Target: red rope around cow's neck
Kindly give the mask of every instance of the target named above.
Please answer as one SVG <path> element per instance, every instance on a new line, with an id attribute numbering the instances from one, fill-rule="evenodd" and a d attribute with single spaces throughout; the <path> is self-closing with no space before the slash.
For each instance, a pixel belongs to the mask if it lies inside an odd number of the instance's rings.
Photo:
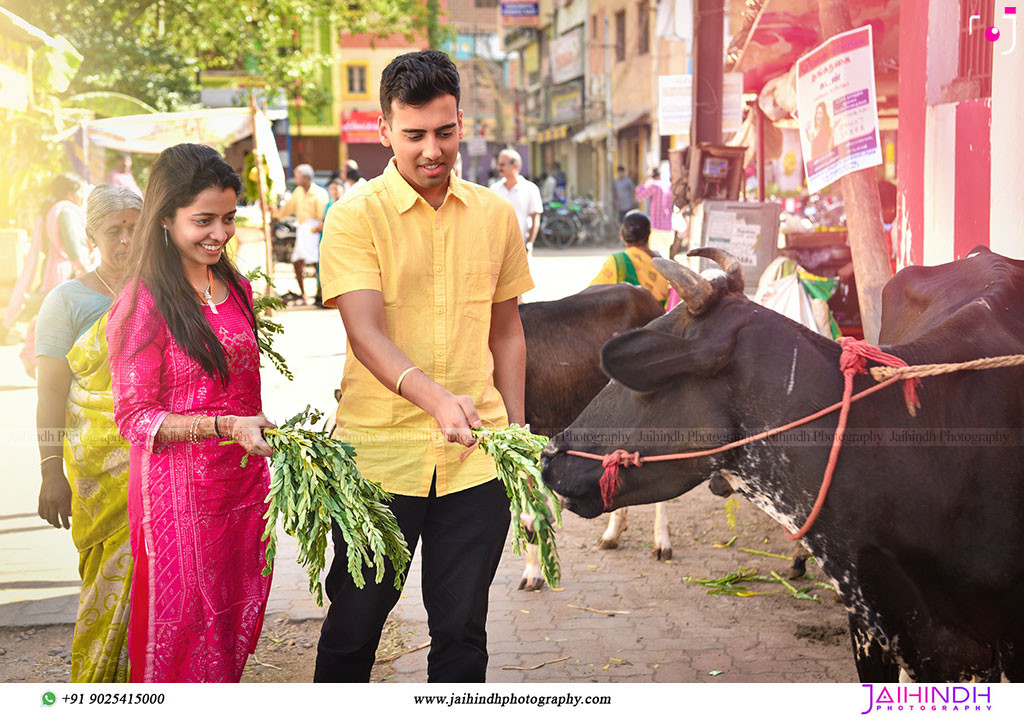
<path id="1" fill-rule="evenodd" d="M 795 533 L 784 530 L 786 537 L 797 541 L 807 533 L 817 518 L 828 492 L 845 432 L 850 404 L 884 388 L 900 379 L 895 377 L 852 395 L 853 377 L 859 373 L 866 373 L 866 363 L 868 359 L 887 366 L 901 367 L 908 366 L 902 359 L 884 352 L 867 342 L 843 336 L 839 341 L 841 348 L 840 367 L 844 375 L 843 399 L 829 407 L 798 420 L 716 448 L 698 451 L 643 457 L 637 452 L 632 453 L 619 449 L 606 455 L 599 455 L 573 450 L 567 451 L 568 455 L 602 461 L 605 470 L 600 480 L 600 487 L 605 509 L 610 509 L 619 485 L 619 466 L 638 467 L 644 463 L 706 457 L 773 436 L 818 419 L 838 409 L 840 414 L 823 480 L 815 503 L 803 526 Z M 904 380 L 904 398 L 909 412 L 913 416 L 920 405 L 915 389 L 918 379 Z"/>

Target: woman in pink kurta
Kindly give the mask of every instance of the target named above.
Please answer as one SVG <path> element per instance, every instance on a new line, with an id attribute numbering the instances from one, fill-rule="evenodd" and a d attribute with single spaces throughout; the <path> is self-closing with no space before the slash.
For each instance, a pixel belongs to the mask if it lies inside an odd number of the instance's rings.
<path id="1" fill-rule="evenodd" d="M 112 307 L 107 330 L 117 425 L 130 444 L 128 515 L 135 571 L 132 578 L 129 647 L 131 680 L 150 682 L 237 682 L 260 634 L 272 578 L 261 574 L 265 561 L 262 536 L 269 474 L 265 459 L 251 455 L 245 467 L 239 466 L 246 454 L 270 455 L 259 429 L 272 426 L 261 414 L 259 359 L 250 285 L 236 271 L 222 249 L 234 232 L 233 220 L 238 178 L 214 150 L 198 145 L 180 145 L 167 149 L 153 165 L 149 188 L 129 257 L 133 278 Z M 229 438 L 238 443 L 221 446 Z"/>

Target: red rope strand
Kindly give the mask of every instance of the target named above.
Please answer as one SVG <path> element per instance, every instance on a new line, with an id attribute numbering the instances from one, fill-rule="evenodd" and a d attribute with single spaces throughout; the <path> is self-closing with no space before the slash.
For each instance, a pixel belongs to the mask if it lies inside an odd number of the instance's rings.
<path id="1" fill-rule="evenodd" d="M 567 455 L 601 461 L 605 469 L 600 480 L 600 487 L 605 509 L 610 509 L 620 484 L 619 466 L 640 467 L 643 463 L 679 460 L 710 456 L 779 434 L 818 419 L 838 409 L 840 414 L 823 480 L 815 503 L 803 526 L 795 534 L 785 530 L 786 537 L 792 540 L 800 539 L 808 532 L 818 516 L 827 496 L 845 432 L 850 407 L 852 403 L 878 391 L 901 379 L 894 377 L 853 395 L 852 391 L 854 375 L 866 372 L 867 359 L 895 368 L 908 366 L 902 359 L 884 352 L 867 342 L 843 336 L 839 341 L 841 348 L 840 367 L 844 375 L 844 388 L 842 400 L 828 407 L 796 421 L 711 449 L 646 457 L 620 449 L 605 455 L 600 455 L 574 450 L 566 451 Z M 916 386 L 920 379 L 906 379 L 903 386 L 905 402 L 911 415 L 915 415 L 920 403 L 916 394 Z"/>

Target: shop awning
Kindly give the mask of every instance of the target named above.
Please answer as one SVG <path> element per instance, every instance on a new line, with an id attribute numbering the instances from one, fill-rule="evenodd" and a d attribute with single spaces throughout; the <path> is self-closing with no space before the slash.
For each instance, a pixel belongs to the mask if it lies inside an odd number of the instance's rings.
<path id="1" fill-rule="evenodd" d="M 649 111 L 641 110 L 617 115 L 613 113 L 613 132 L 617 133 L 621 130 L 639 123 L 649 122 Z M 579 143 L 602 140 L 607 133 L 606 121 L 602 120 L 590 124 L 572 137 L 572 142 Z"/>
<path id="2" fill-rule="evenodd" d="M 728 49 L 724 70 L 744 73 L 744 92 L 760 92 L 768 80 L 787 72 L 798 58 L 821 42 L 818 8 L 818 0 L 747 0 L 743 23 L 740 30 L 733 36 Z M 899 0 L 863 0 L 850 4 L 852 27 L 859 27 L 868 24 L 872 26 L 876 73 L 882 75 L 894 73 L 898 68 Z"/>
<path id="3" fill-rule="evenodd" d="M 74 170 L 91 182 L 102 181 L 103 172 L 102 155 L 97 149 L 104 148 L 120 152 L 147 154 L 158 154 L 171 145 L 188 142 L 218 146 L 229 145 L 254 133 L 252 114 L 248 108 L 220 108 L 171 113 L 145 114 L 109 118 L 84 122 L 66 133 L 63 138 L 71 141 L 71 159 Z M 268 117 L 259 111 L 256 116 L 256 130 L 273 181 L 279 186 L 285 186 L 285 176 Z"/>

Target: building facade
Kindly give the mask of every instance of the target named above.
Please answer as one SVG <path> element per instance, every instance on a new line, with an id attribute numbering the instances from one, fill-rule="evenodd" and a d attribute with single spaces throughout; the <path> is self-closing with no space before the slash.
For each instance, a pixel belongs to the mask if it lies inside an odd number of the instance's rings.
<path id="1" fill-rule="evenodd" d="M 681 3 L 669 0 L 547 0 L 539 3 L 540 14 L 537 28 L 512 28 L 505 31 L 505 46 L 519 55 L 524 99 L 521 123 L 525 128 L 534 162 L 548 172 L 558 163 L 567 176 L 567 195 L 607 198 L 610 167 L 623 166 L 634 179 L 641 182 L 648 168 L 664 160 L 675 139 L 661 135 L 656 126 L 659 75 L 689 72 L 688 40 L 672 33 L 671 15 Z M 614 135 L 609 147 L 608 122 Z"/>

